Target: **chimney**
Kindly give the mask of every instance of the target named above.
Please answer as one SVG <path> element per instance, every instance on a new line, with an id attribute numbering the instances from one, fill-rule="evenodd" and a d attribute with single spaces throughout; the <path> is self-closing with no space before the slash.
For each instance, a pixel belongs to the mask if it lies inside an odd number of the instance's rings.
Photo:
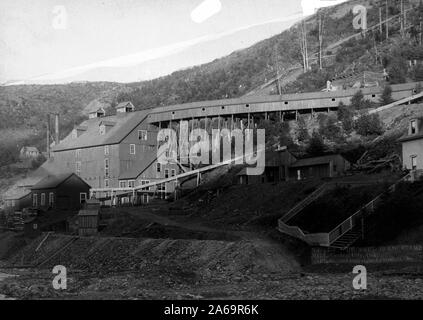
<path id="1" fill-rule="evenodd" d="M 59 128 L 59 115 L 57 112 L 55 115 L 55 145 L 58 145 L 60 143 Z"/>
<path id="2" fill-rule="evenodd" d="M 50 114 L 47 114 L 47 137 L 46 135 L 47 139 L 47 145 L 46 149 L 47 157 L 50 158 Z"/>

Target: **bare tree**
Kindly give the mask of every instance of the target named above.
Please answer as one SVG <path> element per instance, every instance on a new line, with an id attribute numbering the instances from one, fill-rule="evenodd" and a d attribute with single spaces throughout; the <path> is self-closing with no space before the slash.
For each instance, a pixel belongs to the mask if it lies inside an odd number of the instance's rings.
<path id="1" fill-rule="evenodd" d="M 318 27 L 319 47 L 319 67 L 321 71 L 323 68 L 322 58 L 323 52 L 322 53 L 323 47 L 323 39 L 324 21 L 324 16 L 322 20 L 322 15 L 320 12 L 318 23 L 319 23 Z"/>
<path id="2" fill-rule="evenodd" d="M 308 53 L 307 38 L 307 32 L 306 25 L 305 21 L 302 21 L 300 29 L 300 43 L 301 53 L 303 58 L 303 62 L 304 72 L 307 72 L 309 69 Z"/>

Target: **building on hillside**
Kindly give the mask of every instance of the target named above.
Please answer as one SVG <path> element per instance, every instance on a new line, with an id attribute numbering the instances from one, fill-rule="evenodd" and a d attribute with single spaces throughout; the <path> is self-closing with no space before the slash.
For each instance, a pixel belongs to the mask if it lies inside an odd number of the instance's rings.
<path id="1" fill-rule="evenodd" d="M 81 207 L 87 200 L 89 195 L 90 186 L 83 180 L 74 173 L 63 173 L 56 175 L 51 175 L 46 177 L 32 187 L 31 188 L 32 207 L 35 208 L 45 210 L 52 208 L 66 210 L 80 209 Z"/>
<path id="2" fill-rule="evenodd" d="M 88 116 L 89 114 L 89 119 L 91 119 L 103 117 L 105 116 L 105 112 L 104 108 L 101 107 L 97 109 L 90 112 L 89 112 Z"/>
<path id="3" fill-rule="evenodd" d="M 25 146 L 21 148 L 20 152 L 20 156 L 19 156 L 21 160 L 34 159 L 35 159 L 42 154 L 40 152 L 36 147 L 27 146 Z"/>
<path id="4" fill-rule="evenodd" d="M 292 164 L 289 168 L 289 178 L 293 180 L 298 180 L 318 178 L 331 178 L 344 175 L 346 171 L 350 169 L 351 165 L 342 155 L 338 154 L 334 154 L 330 155 L 327 155 L 316 157 L 302 159 L 298 160 Z"/>
<path id="5" fill-rule="evenodd" d="M 31 195 L 30 191 L 24 188 L 16 188 L 7 192 L 3 197 L 4 202 L 5 206 L 4 207 L 6 212 L 8 213 L 17 211 L 21 211 L 23 209 L 31 206 Z"/>
<path id="6" fill-rule="evenodd" d="M 275 151 L 267 151 L 265 155 L 265 167 L 264 171 L 262 175 L 247 175 L 247 168 L 243 168 L 237 175 L 237 184 L 247 184 L 270 183 L 274 183 L 288 180 L 289 174 L 289 168 L 297 159 L 285 148 Z"/>
<path id="7" fill-rule="evenodd" d="M 400 139 L 400 141 L 402 144 L 402 160 L 404 168 L 412 171 L 413 177 L 416 178 L 419 176 L 423 176 L 423 118 L 416 118 L 410 120 L 408 131 L 408 134 Z"/>
<path id="8" fill-rule="evenodd" d="M 134 106 L 131 102 L 127 101 L 126 102 L 122 102 L 118 104 L 115 108 L 117 113 L 124 113 L 131 112 L 135 111 L 135 107 Z"/>
<path id="9" fill-rule="evenodd" d="M 133 188 L 154 180 L 162 179 L 177 174 L 177 166 L 172 164 L 166 165 L 157 164 L 157 134 L 160 128 L 147 122 L 148 111 L 134 111 L 132 103 L 126 102 L 118 105 L 116 114 L 107 116 L 101 112 L 94 112 L 96 117 L 90 115 L 90 118 L 79 125 L 52 150 L 55 165 L 61 167 L 62 172 L 73 172 L 80 177 L 93 188 Z M 133 202 L 130 196 L 121 198 L 122 202 Z M 100 198 L 108 198 L 111 194 L 95 194 Z M 155 187 L 150 191 L 155 191 Z M 147 196 L 143 196 L 146 200 Z"/>

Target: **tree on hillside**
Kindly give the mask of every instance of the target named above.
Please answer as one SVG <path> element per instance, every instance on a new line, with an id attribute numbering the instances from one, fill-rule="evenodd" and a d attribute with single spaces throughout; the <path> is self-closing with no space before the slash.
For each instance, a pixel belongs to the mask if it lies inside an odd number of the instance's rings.
<path id="1" fill-rule="evenodd" d="M 327 148 L 322 137 L 318 132 L 314 131 L 311 138 L 310 139 L 308 145 L 306 149 L 307 154 L 311 155 L 312 156 L 318 156 L 324 154 L 327 149 Z"/>
<path id="2" fill-rule="evenodd" d="M 356 92 L 351 99 L 351 107 L 356 110 L 357 110 L 361 109 L 363 104 L 364 104 L 364 96 L 361 90 L 360 90 Z"/>
<path id="3" fill-rule="evenodd" d="M 37 169 L 39 167 L 47 160 L 43 154 L 40 154 L 39 156 L 31 161 L 31 165 L 32 169 Z"/>
<path id="4" fill-rule="evenodd" d="M 372 105 L 371 101 L 367 99 L 365 99 L 363 94 L 361 90 L 360 90 L 356 92 L 351 99 L 351 106 L 354 110 L 358 110 L 363 109 L 370 108 Z"/>
<path id="5" fill-rule="evenodd" d="M 384 130 L 383 128 L 383 124 L 377 114 L 372 114 L 370 115 L 366 114 L 364 115 L 363 115 L 356 121 L 355 126 L 357 133 L 363 136 L 375 135 L 379 135 L 383 134 Z"/>
<path id="6" fill-rule="evenodd" d="M 423 65 L 419 64 L 413 69 L 412 74 L 413 80 L 418 81 L 423 81 Z"/>
<path id="7" fill-rule="evenodd" d="M 387 70 L 390 77 L 390 83 L 393 84 L 403 83 L 406 82 L 407 66 L 406 61 L 401 57 L 395 57 L 397 58 L 391 60 L 389 63 L 388 69 Z"/>
<path id="8" fill-rule="evenodd" d="M 351 133 L 354 127 L 354 121 L 353 119 L 354 113 L 351 107 L 350 106 L 346 106 L 343 102 L 340 102 L 338 106 L 338 117 L 339 121 L 341 121 L 343 128 L 346 133 Z"/>
<path id="9" fill-rule="evenodd" d="M 388 86 L 385 86 L 381 96 L 379 100 L 382 105 L 387 105 L 393 102 L 394 101 L 392 98 L 392 90 L 391 86 L 387 85 Z"/>
<path id="10" fill-rule="evenodd" d="M 309 133 L 308 132 L 307 125 L 303 117 L 299 115 L 297 123 L 298 127 L 298 135 L 297 133 L 298 140 L 299 142 L 303 142 L 307 141 L 310 137 Z"/>
<path id="11" fill-rule="evenodd" d="M 265 129 L 266 147 L 272 147 L 276 145 L 285 146 L 289 147 L 293 145 L 293 142 L 289 130 L 289 126 L 287 122 L 276 122 L 269 120 L 263 120 L 258 124 L 258 128 Z"/>
<path id="12" fill-rule="evenodd" d="M 337 124 L 337 119 L 332 116 L 328 116 L 324 115 L 326 116 L 320 116 L 319 119 L 319 132 L 321 136 L 329 140 L 333 141 L 337 141 L 342 137 L 341 134 L 341 129 Z"/>

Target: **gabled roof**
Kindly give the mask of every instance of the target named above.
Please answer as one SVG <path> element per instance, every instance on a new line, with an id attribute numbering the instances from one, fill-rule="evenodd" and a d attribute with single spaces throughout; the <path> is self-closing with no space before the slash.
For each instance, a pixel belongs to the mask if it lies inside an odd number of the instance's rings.
<path id="1" fill-rule="evenodd" d="M 40 167 L 26 177 L 16 183 L 17 186 L 22 187 L 31 187 L 49 175 L 55 175 L 59 174 L 63 172 L 61 166 L 56 162 L 55 162 L 53 158 L 49 158 L 48 160 L 43 163 Z"/>
<path id="2" fill-rule="evenodd" d="M 89 114 L 98 113 L 105 113 L 105 111 L 103 107 L 99 107 L 98 109 L 93 110 L 89 112 Z"/>
<path id="3" fill-rule="evenodd" d="M 23 150 L 31 152 L 39 152 L 39 150 L 35 147 L 27 146 L 22 147 Z"/>
<path id="4" fill-rule="evenodd" d="M 3 199 L 6 200 L 18 200 L 23 198 L 29 195 L 30 193 L 31 192 L 26 189 L 22 188 L 16 188 L 9 190 L 3 195 Z"/>
<path id="5" fill-rule="evenodd" d="M 76 138 L 71 135 L 69 135 L 61 141 L 59 145 L 53 147 L 52 150 L 57 151 L 69 150 L 104 145 L 117 144 L 121 142 L 134 128 L 146 118 L 149 111 L 143 110 L 144 111 L 139 111 L 127 113 L 123 113 L 116 115 L 106 117 L 89 119 L 84 121 L 80 126 L 86 126 L 87 130 L 82 134 Z M 102 121 L 113 122 L 116 124 L 103 135 L 100 135 L 98 128 Z"/>
<path id="6" fill-rule="evenodd" d="M 127 101 L 123 102 L 122 102 L 118 104 L 115 108 L 118 109 L 125 107 L 129 107 L 133 109 L 135 108 L 133 104 L 131 103 L 133 102 Z"/>
<path id="7" fill-rule="evenodd" d="M 81 182 L 85 184 L 89 187 L 89 185 L 74 173 L 62 173 L 60 174 L 54 175 L 50 175 L 46 177 L 32 187 L 31 186 L 31 190 L 47 189 L 51 189 L 56 188 L 71 177 L 76 176 Z"/>
<path id="8" fill-rule="evenodd" d="M 343 159 L 347 161 L 342 155 L 338 154 L 331 154 L 333 155 L 328 155 L 316 157 L 300 159 L 290 166 L 294 168 L 309 166 L 325 164 L 329 164 L 332 159 L 341 157 Z"/>

